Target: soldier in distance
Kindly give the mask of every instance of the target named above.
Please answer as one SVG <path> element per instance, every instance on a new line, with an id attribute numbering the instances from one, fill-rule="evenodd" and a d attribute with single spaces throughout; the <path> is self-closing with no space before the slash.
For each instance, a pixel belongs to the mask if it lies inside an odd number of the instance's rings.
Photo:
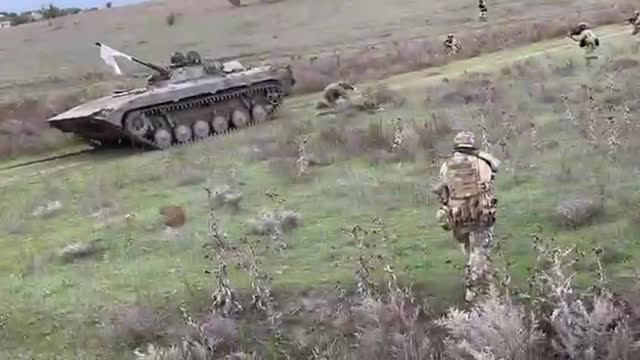
<path id="1" fill-rule="evenodd" d="M 453 55 L 458 53 L 461 49 L 461 47 L 459 43 L 453 34 L 449 33 L 443 43 L 448 55 Z"/>
<path id="2" fill-rule="evenodd" d="M 584 48 L 585 52 L 585 59 L 587 60 L 587 64 L 589 64 L 590 60 L 597 59 L 597 55 L 592 54 L 600 44 L 599 38 L 595 35 L 588 24 L 584 22 L 581 22 L 573 29 L 569 32 L 568 37 L 578 43 L 581 48 Z"/>

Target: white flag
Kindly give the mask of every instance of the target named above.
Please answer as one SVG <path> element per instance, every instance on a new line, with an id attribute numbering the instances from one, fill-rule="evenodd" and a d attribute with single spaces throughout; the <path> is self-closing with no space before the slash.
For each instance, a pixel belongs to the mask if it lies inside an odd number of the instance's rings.
<path id="1" fill-rule="evenodd" d="M 117 75 L 121 75 L 122 73 L 115 59 L 116 56 L 123 57 L 129 60 L 132 60 L 132 57 L 109 47 L 103 44 L 99 44 L 100 48 L 100 56 L 104 61 L 108 65 L 113 68 Z"/>

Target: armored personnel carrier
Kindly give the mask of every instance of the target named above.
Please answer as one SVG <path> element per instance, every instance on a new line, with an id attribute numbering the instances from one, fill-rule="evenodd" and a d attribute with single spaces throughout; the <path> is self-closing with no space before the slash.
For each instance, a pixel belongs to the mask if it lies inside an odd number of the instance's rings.
<path id="1" fill-rule="evenodd" d="M 165 149 L 174 145 L 201 139 L 270 120 L 286 96 L 290 94 L 295 82 L 290 66 L 278 67 L 265 66 L 245 69 L 239 62 L 203 61 L 198 53 L 191 51 L 185 56 L 181 53 L 174 53 L 171 58 L 171 66 L 164 68 L 115 51 L 114 52 L 155 71 L 147 80 L 147 87 L 117 92 L 101 98 L 81 104 L 48 120 L 49 125 L 64 132 L 73 133 L 95 146 L 110 146 L 133 145 L 154 149 Z M 120 72 L 117 63 L 104 60 L 113 66 Z"/>

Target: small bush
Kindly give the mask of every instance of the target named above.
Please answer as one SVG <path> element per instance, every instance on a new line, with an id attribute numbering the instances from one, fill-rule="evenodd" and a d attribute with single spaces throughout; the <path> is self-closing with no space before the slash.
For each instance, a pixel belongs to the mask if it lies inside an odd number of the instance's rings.
<path id="1" fill-rule="evenodd" d="M 167 226 L 171 228 L 178 228 L 183 226 L 186 222 L 186 213 L 183 207 L 179 206 L 175 206 L 164 206 L 159 209 L 159 213 L 162 217 L 163 223 Z"/>
<path id="2" fill-rule="evenodd" d="M 587 198 L 575 198 L 573 199 L 565 200 L 556 205 L 553 211 L 553 218 L 556 223 L 562 226 L 575 229 L 588 224 L 594 219 L 602 214 L 604 209 L 602 207 L 601 203 Z"/>
<path id="3" fill-rule="evenodd" d="M 112 328 L 114 340 L 122 342 L 129 345 L 138 345 L 156 340 L 160 338 L 162 333 L 162 318 L 152 309 L 145 306 L 135 306 L 121 309 L 114 317 L 112 321 Z"/>

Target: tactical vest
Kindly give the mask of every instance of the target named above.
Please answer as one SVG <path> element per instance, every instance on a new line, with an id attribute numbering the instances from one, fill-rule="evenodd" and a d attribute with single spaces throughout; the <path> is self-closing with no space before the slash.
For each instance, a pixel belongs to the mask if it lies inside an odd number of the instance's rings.
<path id="1" fill-rule="evenodd" d="M 495 206 L 497 201 L 492 191 L 492 179 L 485 174 L 486 178 L 482 177 L 480 166 L 484 160 L 472 154 L 468 154 L 462 152 L 456 154 L 446 162 L 446 178 L 449 192 L 448 215 L 448 221 L 451 226 L 458 229 L 470 226 L 492 226 L 495 221 Z M 493 169 L 491 163 L 486 163 Z"/>
<path id="2" fill-rule="evenodd" d="M 446 177 L 448 181 L 450 199 L 457 200 L 469 199 L 480 194 L 486 190 L 486 186 L 482 186 L 480 183 L 479 171 L 476 159 L 469 155 L 464 154 L 460 155 L 457 155 L 448 160 Z"/>

